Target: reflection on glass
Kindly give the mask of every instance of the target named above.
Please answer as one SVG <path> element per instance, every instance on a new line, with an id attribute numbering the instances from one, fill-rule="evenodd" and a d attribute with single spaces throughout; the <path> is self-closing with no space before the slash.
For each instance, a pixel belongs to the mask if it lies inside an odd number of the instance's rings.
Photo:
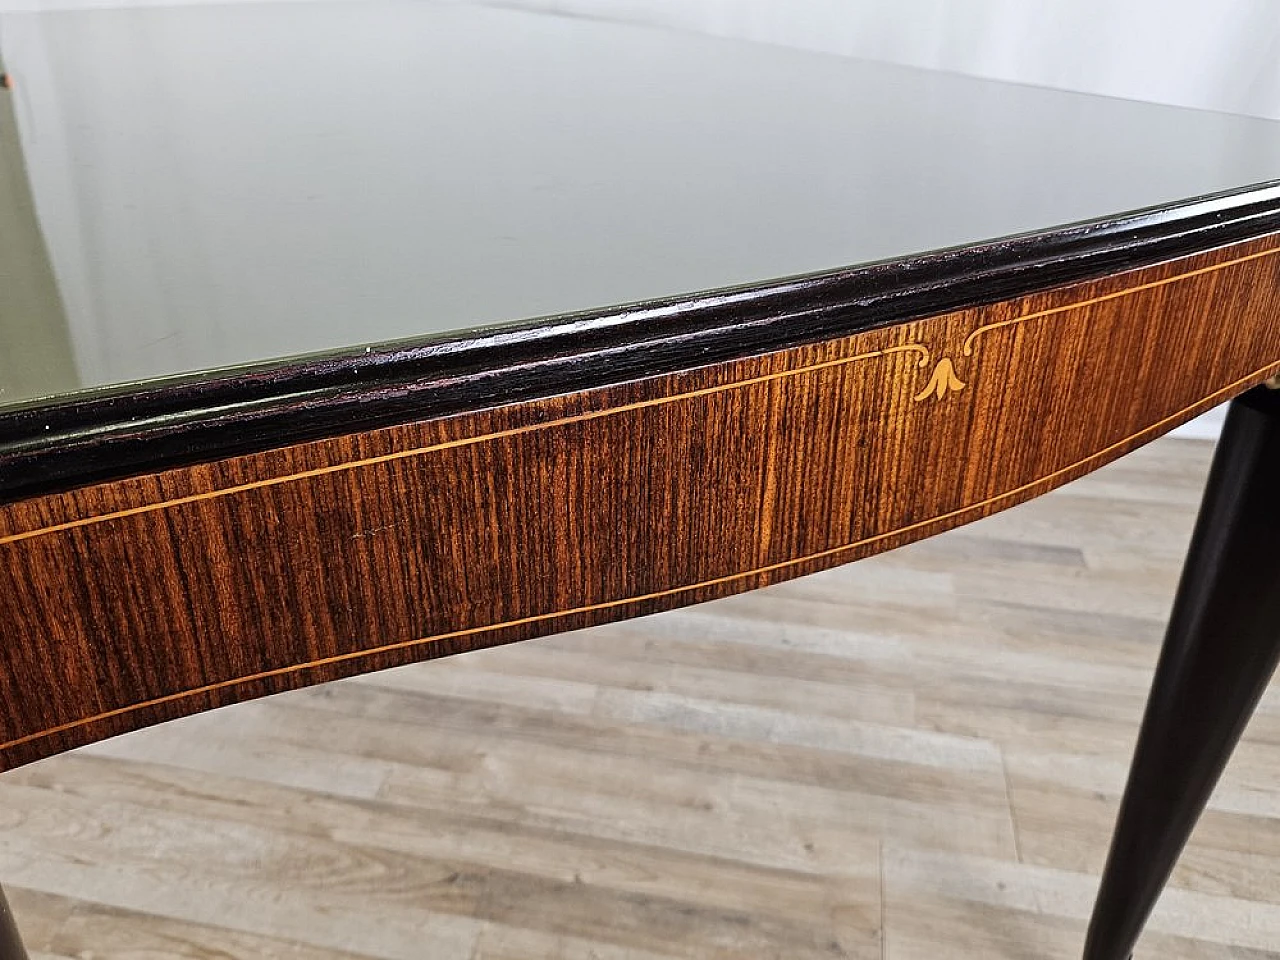
<path id="1" fill-rule="evenodd" d="M 80 384 L 91 387 L 764 280 L 1005 235 L 1269 179 L 1280 169 L 1280 124 L 1013 86 L 677 33 L 474 5 L 369 2 L 255 3 L 0 14 L 0 44 L 16 85 L 3 97 L 4 269 L 22 278 L 0 294 L 0 405 Z M 58 290 L 39 251 L 42 234 Z"/>
<path id="2" fill-rule="evenodd" d="M 20 399 L 71 390 L 79 386 L 66 319 L 32 201 L 16 127 L 9 84 L 0 81 L 0 405 Z M 0 77 L 5 75 L 0 61 Z"/>

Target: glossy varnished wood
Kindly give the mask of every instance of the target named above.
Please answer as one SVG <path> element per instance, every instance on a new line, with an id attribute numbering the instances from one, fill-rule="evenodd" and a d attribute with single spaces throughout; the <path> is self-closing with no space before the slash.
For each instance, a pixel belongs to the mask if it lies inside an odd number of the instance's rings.
<path id="1" fill-rule="evenodd" d="M 297 685 L 708 599 L 875 553 L 1014 504 L 1086 472 L 1280 369 L 1276 242 L 1266 237 L 1099 280 L 780 352 L 592 391 L 313 443 L 25 500 L 0 509 L 0 619 L 7 631 L 3 654 L 3 756 L 9 766 L 160 719 Z"/>
<path id="2" fill-rule="evenodd" d="M 30 951 L 43 960 L 294 958 L 301 960 L 634 960 L 819 960 L 1078 960 L 1166 619 L 1212 452 L 1211 443 L 1165 437 L 1064 488 L 982 521 L 871 559 L 708 604 L 323 685 L 151 727 L 0 775 L 0 872 Z M 1274 960 L 1280 948 L 1280 690 L 1274 686 L 1263 700 L 1140 941 L 1135 960 Z"/>

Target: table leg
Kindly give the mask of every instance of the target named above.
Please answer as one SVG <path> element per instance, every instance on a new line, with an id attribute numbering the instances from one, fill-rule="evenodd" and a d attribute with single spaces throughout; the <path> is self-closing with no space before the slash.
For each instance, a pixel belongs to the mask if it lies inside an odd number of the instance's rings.
<path id="1" fill-rule="evenodd" d="M 12 913 L 1 889 L 0 890 L 0 960 L 27 960 L 27 954 L 16 926 Z"/>
<path id="2" fill-rule="evenodd" d="M 1129 957 L 1147 918 L 1280 657 L 1280 391 L 1259 388 L 1232 402 L 1215 456 L 1150 693 L 1085 947 L 1085 960 L 1124 960 Z"/>

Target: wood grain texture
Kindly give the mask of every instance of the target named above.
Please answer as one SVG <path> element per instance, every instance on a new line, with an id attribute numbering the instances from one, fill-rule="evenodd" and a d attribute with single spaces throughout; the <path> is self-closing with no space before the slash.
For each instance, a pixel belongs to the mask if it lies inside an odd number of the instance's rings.
<path id="1" fill-rule="evenodd" d="M 1280 370 L 1280 244 L 1271 236 L 1097 280 L 764 355 L 598 389 L 288 447 L 20 501 L 0 508 L 1 757 L 10 766 L 158 720 L 303 684 L 710 599 L 879 552 L 1004 508 L 1080 475 Z"/>
<path id="2" fill-rule="evenodd" d="M 1207 442 L 1165 438 L 1034 502 L 875 558 L 708 604 L 305 689 L 144 729 L 0 775 L 0 875 L 36 960 L 418 960 L 747 960 L 820 956 L 899 960 L 1078 960 L 1151 676 L 1213 446 Z M 1280 685 L 1266 695 L 1141 940 L 1134 960 L 1276 960 L 1280 955 Z"/>

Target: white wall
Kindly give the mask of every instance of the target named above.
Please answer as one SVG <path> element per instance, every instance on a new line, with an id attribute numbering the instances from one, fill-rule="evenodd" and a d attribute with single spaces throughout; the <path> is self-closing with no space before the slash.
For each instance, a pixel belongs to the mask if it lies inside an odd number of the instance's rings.
<path id="1" fill-rule="evenodd" d="M 892 0 L 423 0 L 552 11 L 569 15 L 634 22 L 1063 89 L 1269 118 L 1280 119 L 1280 3 L 1275 0 Z M 235 0 L 0 0 L 0 11 L 125 6 L 166 6 Z"/>
<path id="2" fill-rule="evenodd" d="M 992 0 L 502 0 L 508 5 L 659 24 L 700 32 L 1071 90 L 1280 119 L 1280 4 L 1272 0 Z"/>

